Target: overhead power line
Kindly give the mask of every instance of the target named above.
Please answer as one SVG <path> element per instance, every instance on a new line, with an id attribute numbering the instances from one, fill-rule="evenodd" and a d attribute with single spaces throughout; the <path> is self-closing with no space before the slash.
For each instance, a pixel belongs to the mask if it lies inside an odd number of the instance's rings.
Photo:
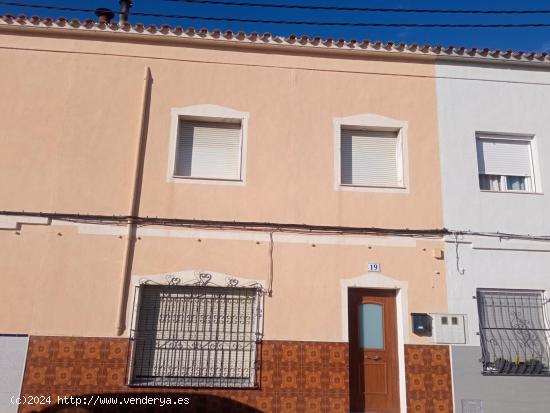
<path id="1" fill-rule="evenodd" d="M 511 24 L 507 23 L 483 24 L 427 23 L 389 23 L 367 22 L 338 22 L 316 21 L 278 20 L 236 18 L 228 17 L 219 17 L 188 15 L 174 14 L 168 14 L 141 12 L 133 12 L 132 16 L 165 18 L 169 19 L 194 20 L 228 22 L 251 23 L 276 24 L 293 25 L 326 26 L 357 27 L 387 27 L 416 28 L 541 28 L 550 27 L 550 23 L 521 23 Z M 55 6 L 48 6 L 16 2 L 10 2 L 0 1 L 0 4 L 40 9 L 76 12 L 94 12 L 94 10 Z"/>
<path id="2" fill-rule="evenodd" d="M 457 9 L 420 9 L 398 8 L 380 8 L 358 7 L 325 6 L 303 5 L 277 4 L 273 4 L 246 2 L 232 2 L 220 0 L 162 0 L 167 2 L 203 4 L 232 6 L 249 7 L 272 8 L 315 10 L 350 11 L 379 12 L 418 13 L 451 14 L 550 14 L 550 9 L 528 10 L 479 10 Z M 77 8 L 62 6 L 53 6 L 32 4 L 21 2 L 1 1 L 0 4 L 13 6 L 64 11 L 87 12 L 93 12 L 94 9 Z"/>
<path id="3" fill-rule="evenodd" d="M 480 10 L 458 9 L 425 9 L 403 8 L 381 8 L 359 7 L 326 6 L 308 5 L 274 4 L 247 2 L 235 2 L 220 0 L 162 0 L 167 2 L 218 5 L 230 6 L 249 7 L 274 8 L 314 10 L 341 11 L 378 12 L 418 13 L 451 14 L 542 14 L 550 14 L 550 9 L 536 10 Z"/>
<path id="4" fill-rule="evenodd" d="M 550 23 L 529 23 L 507 24 L 462 24 L 430 23 L 397 23 L 353 22 L 337 22 L 315 21 L 279 20 L 250 19 L 223 17 L 216 17 L 187 15 L 144 13 L 137 12 L 132 15 L 139 16 L 160 17 L 178 19 L 233 22 L 294 25 L 327 26 L 360 27 L 391 27 L 414 28 L 523 28 L 550 27 Z"/>
<path id="5" fill-rule="evenodd" d="M 61 6 L 53 6 L 33 4 L 18 2 L 4 1 L 0 1 L 0 4 L 3 5 L 20 7 L 29 8 L 33 8 L 49 10 L 63 11 L 80 12 L 89 12 L 93 13 L 96 9 L 90 9 L 76 8 Z"/>

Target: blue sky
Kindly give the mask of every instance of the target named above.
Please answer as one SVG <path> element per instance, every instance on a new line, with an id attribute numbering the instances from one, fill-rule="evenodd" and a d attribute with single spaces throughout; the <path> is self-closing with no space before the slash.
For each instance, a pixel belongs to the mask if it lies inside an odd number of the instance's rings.
<path id="1" fill-rule="evenodd" d="M 301 34 L 360 40 L 364 39 L 413 43 L 411 42 L 471 47 L 482 47 L 531 51 L 550 51 L 550 27 L 546 28 L 385 28 L 308 26 L 228 22 L 217 22 L 196 20 L 133 16 L 130 22 L 179 25 L 198 28 L 267 32 L 277 35 Z M 456 15 L 319 11 L 275 9 L 179 3 L 160 0 L 134 0 L 133 11 L 137 12 L 280 20 L 301 20 L 349 22 L 416 23 L 550 23 L 550 14 L 504 15 Z M 523 10 L 544 9 L 550 10 L 550 0 L 525 0 L 521 1 L 503 0 L 464 0 L 460 1 L 426 0 L 404 1 L 378 0 L 247 0 L 251 2 L 263 3 L 361 7 L 463 9 L 519 9 Z M 103 6 L 118 11 L 118 0 L 17 0 L 26 3 L 92 9 Z M 0 4 L 0 14 L 11 13 L 55 17 L 59 16 L 85 18 L 94 16 L 89 13 L 56 11 L 5 5 Z"/>

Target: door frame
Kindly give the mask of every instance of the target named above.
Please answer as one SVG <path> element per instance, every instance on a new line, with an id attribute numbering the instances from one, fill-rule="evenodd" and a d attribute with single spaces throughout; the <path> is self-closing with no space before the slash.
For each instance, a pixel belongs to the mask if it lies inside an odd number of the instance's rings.
<path id="1" fill-rule="evenodd" d="M 405 350 L 404 346 L 409 342 L 408 335 L 404 333 L 408 331 L 408 283 L 405 281 L 396 280 L 378 273 L 368 273 L 354 278 L 344 279 L 340 280 L 341 292 L 342 339 L 342 341 L 349 343 L 348 320 L 348 288 L 395 290 L 396 292 L 397 343 L 398 350 L 398 368 L 400 411 L 403 413 L 407 412 L 406 382 L 405 365 Z"/>

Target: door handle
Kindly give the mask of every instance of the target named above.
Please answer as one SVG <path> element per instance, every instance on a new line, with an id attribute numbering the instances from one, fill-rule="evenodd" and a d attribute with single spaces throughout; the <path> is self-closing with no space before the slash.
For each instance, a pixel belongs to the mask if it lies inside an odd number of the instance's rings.
<path id="1" fill-rule="evenodd" d="M 380 356 L 376 355 L 374 356 L 368 356 L 365 358 L 372 360 L 380 360 L 381 358 Z"/>

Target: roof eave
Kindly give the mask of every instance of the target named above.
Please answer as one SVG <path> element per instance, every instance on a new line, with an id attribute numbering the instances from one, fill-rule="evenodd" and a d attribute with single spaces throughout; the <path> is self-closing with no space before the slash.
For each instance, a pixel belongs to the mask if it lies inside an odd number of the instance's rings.
<path id="1" fill-rule="evenodd" d="M 165 25 L 158 27 L 153 25 L 145 26 L 141 24 L 131 25 L 97 23 L 90 20 L 85 21 L 60 19 L 59 20 L 8 16 L 0 16 L 0 32 L 22 33 L 31 35 L 60 36 L 87 39 L 97 39 L 138 43 L 169 44 L 178 44 L 199 47 L 246 49 L 261 51 L 276 51 L 280 53 L 351 56 L 381 59 L 465 64 L 494 63 L 500 65 L 517 65 L 537 67 L 550 67 L 550 56 L 546 53 L 530 53 L 484 49 L 473 49 L 411 44 L 398 44 L 390 42 L 351 41 L 315 38 L 291 35 L 285 38 L 273 36 L 268 33 L 261 35 L 256 33 L 209 31 L 205 29 L 197 30 L 193 28 L 172 27 Z"/>

